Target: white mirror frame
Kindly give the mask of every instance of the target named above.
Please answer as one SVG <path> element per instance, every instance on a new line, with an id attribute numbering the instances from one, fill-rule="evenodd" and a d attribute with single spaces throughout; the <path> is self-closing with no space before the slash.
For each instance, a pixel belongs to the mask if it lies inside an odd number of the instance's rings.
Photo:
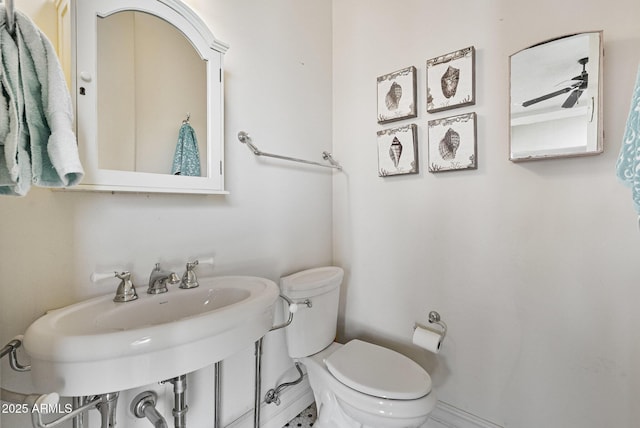
<path id="1" fill-rule="evenodd" d="M 215 38 L 205 23 L 188 6 L 177 0 L 73 0 L 71 4 L 72 58 L 71 77 L 72 91 L 76 112 L 76 124 L 79 149 L 85 172 L 85 177 L 80 185 L 76 186 L 76 190 L 138 192 L 182 193 L 193 194 L 225 194 L 224 185 L 224 172 L 223 57 L 228 48 L 226 44 Z M 183 33 L 206 63 L 207 87 L 207 138 L 206 177 L 195 177 L 101 169 L 98 166 L 97 115 L 97 34 L 97 20 L 122 11 L 138 11 L 156 16 L 173 25 Z M 86 95 L 80 95 L 81 89 Z"/>
<path id="2" fill-rule="evenodd" d="M 603 152 L 603 142 L 604 138 L 602 109 L 603 99 L 603 31 L 587 31 L 586 32 L 570 34 L 545 41 L 521 50 L 511 55 L 509 61 L 510 75 L 510 143 L 509 148 L 511 161 L 516 162 L 541 159 L 573 157 L 599 154 Z M 528 114 L 514 115 L 515 105 L 526 101 L 513 96 L 516 92 L 520 93 L 514 83 L 513 61 L 516 56 L 525 55 L 532 57 L 546 47 L 557 52 L 557 47 L 574 36 L 597 35 L 598 39 L 597 47 L 591 41 L 584 54 L 589 60 L 586 67 L 589 72 L 588 84 L 593 87 L 586 95 L 591 94 L 591 103 L 583 94 L 581 101 L 588 104 L 584 116 L 587 124 L 580 124 L 586 134 L 584 145 L 563 145 L 557 140 L 574 139 L 575 132 L 563 136 L 562 131 L 567 126 L 557 127 L 560 120 L 575 120 L 578 116 L 570 109 L 562 109 L 549 112 L 532 112 Z M 529 77 L 527 82 L 521 84 L 526 91 L 537 86 L 531 82 L 538 80 L 535 73 L 552 73 L 559 70 L 562 64 L 562 77 L 558 75 L 555 83 L 564 83 L 564 86 L 574 87 L 561 79 L 569 79 L 580 72 L 581 63 L 565 65 L 565 58 L 572 58 L 575 52 L 559 53 L 563 58 L 542 64 Z M 522 149 L 514 141 L 514 132 L 517 127 L 526 127 L 537 126 L 536 137 L 541 140 L 539 147 Z M 565 94 L 552 98 L 544 98 L 549 101 L 566 99 L 569 94 L 568 90 Z M 554 87 L 548 86 L 546 92 L 551 92 L 562 89 L 562 85 Z M 541 98 L 530 101 L 539 102 Z"/>

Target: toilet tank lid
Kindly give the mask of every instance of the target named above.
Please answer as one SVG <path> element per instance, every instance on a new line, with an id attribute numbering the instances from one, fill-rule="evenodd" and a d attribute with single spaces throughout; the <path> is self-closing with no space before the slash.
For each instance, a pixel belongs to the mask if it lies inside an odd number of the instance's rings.
<path id="1" fill-rule="evenodd" d="M 335 266 L 328 266 L 324 267 L 314 268 L 295 273 L 281 278 L 280 282 L 283 293 L 291 297 L 296 297 L 306 295 L 312 296 L 320 294 L 330 290 L 340 285 L 344 274 L 343 268 Z"/>
<path id="2" fill-rule="evenodd" d="M 408 400 L 420 398 L 430 393 L 432 385 L 430 376 L 421 366 L 406 356 L 387 348 L 359 340 L 352 340 L 330 355 L 325 361 L 326 366 L 333 376 L 342 383 L 351 388 L 369 395 L 390 399 Z"/>

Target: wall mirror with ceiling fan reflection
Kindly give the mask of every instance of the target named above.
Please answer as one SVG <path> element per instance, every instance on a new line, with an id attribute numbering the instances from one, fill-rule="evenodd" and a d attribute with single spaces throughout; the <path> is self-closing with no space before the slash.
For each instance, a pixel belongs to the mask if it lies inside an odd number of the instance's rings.
<path id="1" fill-rule="evenodd" d="M 510 56 L 510 160 L 519 161 L 598 154 L 603 151 L 602 102 L 602 66 L 603 54 L 602 31 L 595 31 L 564 36 L 533 45 Z"/>

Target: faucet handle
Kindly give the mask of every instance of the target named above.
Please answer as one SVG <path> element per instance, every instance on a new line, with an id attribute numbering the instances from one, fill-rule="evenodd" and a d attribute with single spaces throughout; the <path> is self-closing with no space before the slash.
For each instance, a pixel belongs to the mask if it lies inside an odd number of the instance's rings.
<path id="1" fill-rule="evenodd" d="M 113 300 L 115 302 L 127 302 L 135 300 L 138 298 L 134 285 L 131 280 L 131 273 L 127 271 L 119 272 L 115 272 L 115 277 L 121 280 L 116 292 L 116 295 Z"/>
<path id="2" fill-rule="evenodd" d="M 195 267 L 201 264 L 213 265 L 214 261 L 213 257 L 209 257 L 201 260 L 195 260 L 191 262 L 186 262 L 186 268 L 185 272 L 182 277 L 181 283 L 179 287 L 180 288 L 186 289 L 198 287 L 199 285 L 195 271 Z"/>
<path id="3" fill-rule="evenodd" d="M 95 283 L 102 280 L 113 277 L 120 279 L 121 281 L 118 287 L 114 298 L 114 302 L 127 302 L 135 300 L 138 298 L 134 285 L 131 280 L 131 273 L 128 271 L 119 272 L 115 271 L 111 273 L 97 273 L 95 272 L 90 275 L 90 280 Z"/>
<path id="4" fill-rule="evenodd" d="M 199 263 L 196 259 L 195 261 L 186 263 L 186 268 L 185 272 L 182 277 L 181 283 L 179 288 L 186 289 L 195 288 L 199 286 L 198 280 L 194 270 Z"/>
<path id="5" fill-rule="evenodd" d="M 186 289 L 195 288 L 199 286 L 198 280 L 194 270 L 196 266 L 200 263 L 197 259 L 196 261 L 186 263 L 186 268 L 185 272 L 182 277 L 181 283 L 179 288 Z"/>
<path id="6" fill-rule="evenodd" d="M 96 283 L 105 279 L 109 278 L 113 278 L 118 273 L 114 271 L 115 272 L 111 272 L 103 273 L 93 272 L 90 276 L 90 281 L 94 283 Z"/>
<path id="7" fill-rule="evenodd" d="M 198 264 L 201 264 L 214 265 L 214 258 L 212 257 L 208 257 L 206 258 L 200 259 L 195 261 L 197 265 Z"/>

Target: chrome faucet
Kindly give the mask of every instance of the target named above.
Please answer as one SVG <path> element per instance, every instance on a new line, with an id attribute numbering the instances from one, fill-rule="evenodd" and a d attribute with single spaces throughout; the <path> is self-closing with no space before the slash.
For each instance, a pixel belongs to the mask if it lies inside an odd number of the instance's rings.
<path id="1" fill-rule="evenodd" d="M 156 263 L 155 267 L 152 271 L 149 278 L 149 282 L 147 292 L 149 294 L 159 294 L 164 293 L 168 291 L 167 282 L 170 284 L 175 284 L 181 281 L 180 280 L 175 272 L 161 270 L 159 263 Z"/>
<path id="2" fill-rule="evenodd" d="M 183 289 L 187 289 L 194 288 L 198 287 L 199 285 L 196 274 L 194 270 L 200 261 L 196 260 L 193 262 L 188 262 L 186 265 L 186 270 L 182 278 L 181 283 L 179 287 Z"/>
<path id="3" fill-rule="evenodd" d="M 121 281 L 117 289 L 116 294 L 113 300 L 115 302 L 127 302 L 135 300 L 138 298 L 134 285 L 131 280 L 131 273 L 127 271 L 122 272 L 114 272 L 116 278 L 120 279 Z"/>

